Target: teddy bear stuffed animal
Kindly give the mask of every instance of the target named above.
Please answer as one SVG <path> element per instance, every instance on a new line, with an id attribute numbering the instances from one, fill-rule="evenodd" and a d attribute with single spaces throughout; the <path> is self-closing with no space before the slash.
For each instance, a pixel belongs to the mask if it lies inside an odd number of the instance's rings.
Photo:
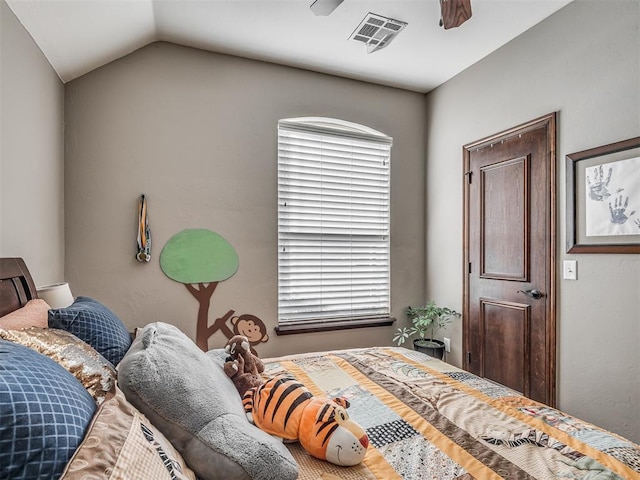
<path id="1" fill-rule="evenodd" d="M 253 387 L 261 385 L 263 381 L 260 375 L 264 370 L 264 364 L 259 358 L 251 353 L 250 348 L 250 343 L 246 337 L 239 335 L 235 335 L 230 338 L 225 347 L 225 351 L 229 355 L 223 367 L 225 372 L 232 380 L 240 395 L 243 396 L 246 391 Z"/>

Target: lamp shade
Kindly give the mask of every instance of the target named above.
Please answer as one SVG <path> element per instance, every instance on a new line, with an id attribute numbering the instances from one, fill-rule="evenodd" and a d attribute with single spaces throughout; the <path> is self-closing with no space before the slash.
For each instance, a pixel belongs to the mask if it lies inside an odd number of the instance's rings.
<path id="1" fill-rule="evenodd" d="M 74 298 L 72 294 L 68 282 L 60 283 L 42 286 L 37 288 L 37 293 L 39 298 L 44 300 L 52 309 L 63 308 L 70 306 L 74 302 Z"/>

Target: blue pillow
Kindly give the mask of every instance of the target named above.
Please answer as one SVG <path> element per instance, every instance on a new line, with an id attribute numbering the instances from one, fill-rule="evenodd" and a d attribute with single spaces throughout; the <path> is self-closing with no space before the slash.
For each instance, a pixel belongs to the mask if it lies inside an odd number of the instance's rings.
<path id="1" fill-rule="evenodd" d="M 29 480 L 58 478 L 82 440 L 96 408 L 95 402 L 82 385 L 69 372 L 49 358 L 27 347 L 0 339 L 0 437 L 0 477 Z"/>
<path id="2" fill-rule="evenodd" d="M 108 308 L 92 298 L 79 296 L 70 307 L 49 310 L 48 315 L 49 327 L 66 330 L 90 345 L 115 366 L 119 363 L 131 345 L 132 339 L 123 322 Z"/>

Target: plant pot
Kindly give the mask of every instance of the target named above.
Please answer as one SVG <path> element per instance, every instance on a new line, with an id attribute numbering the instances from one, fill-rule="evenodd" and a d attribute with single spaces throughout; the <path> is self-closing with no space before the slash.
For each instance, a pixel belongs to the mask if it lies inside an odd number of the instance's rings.
<path id="1" fill-rule="evenodd" d="M 423 339 L 414 339 L 413 341 L 415 350 L 428 355 L 435 358 L 439 359 L 443 359 L 444 355 L 445 347 L 444 342 L 439 340 Z"/>

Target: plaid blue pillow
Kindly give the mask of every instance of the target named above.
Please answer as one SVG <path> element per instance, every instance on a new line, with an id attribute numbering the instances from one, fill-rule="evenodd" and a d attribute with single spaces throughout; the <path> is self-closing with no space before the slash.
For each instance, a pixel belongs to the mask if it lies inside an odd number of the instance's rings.
<path id="1" fill-rule="evenodd" d="M 108 308 L 92 298 L 79 296 L 70 307 L 49 310 L 48 315 L 49 327 L 66 330 L 90 345 L 115 366 L 119 363 L 131 345 L 131 337 L 122 321 Z"/>
<path id="2" fill-rule="evenodd" d="M 49 358 L 27 347 L 0 339 L 0 430 L 0 478 L 7 479 L 40 480 L 58 478 L 81 441 L 97 405 L 84 388 L 69 372 Z"/>

